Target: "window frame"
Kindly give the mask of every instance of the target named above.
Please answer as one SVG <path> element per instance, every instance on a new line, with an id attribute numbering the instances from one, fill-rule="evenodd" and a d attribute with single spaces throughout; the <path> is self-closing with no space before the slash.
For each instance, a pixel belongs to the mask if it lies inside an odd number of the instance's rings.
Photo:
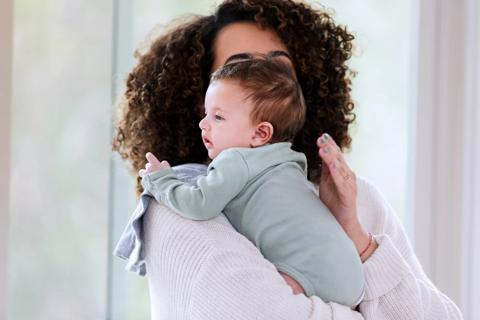
<path id="1" fill-rule="evenodd" d="M 478 1 L 472 0 L 466 0 L 466 7 L 465 21 L 466 29 L 465 42 L 466 52 L 464 61 L 465 83 L 465 126 L 462 138 L 464 142 L 463 183 L 463 194 L 461 211 L 462 215 L 462 244 L 461 248 L 462 258 L 462 267 L 460 271 L 461 291 L 460 296 L 461 306 L 465 319 L 476 319 L 480 317 L 480 307 L 477 302 L 480 298 L 480 277 L 475 270 L 480 270 L 480 235 L 475 231 L 480 229 L 480 200 L 478 196 L 480 192 L 480 170 L 477 166 L 480 162 L 480 129 L 478 125 L 480 121 L 480 15 L 480 5 Z"/>
<path id="2" fill-rule="evenodd" d="M 0 38 L 2 45 L 0 52 L 0 150 L 2 150 L 2 157 L 0 157 L 0 319 L 7 319 L 8 274 L 8 264 L 7 260 L 8 248 L 9 202 L 10 204 L 10 131 L 12 84 L 12 66 L 13 44 L 13 0 L 4 0 L 0 2 Z"/>
<path id="3" fill-rule="evenodd" d="M 127 293 L 132 277 L 139 277 L 125 272 L 125 261 L 113 255 L 114 248 L 130 217 L 131 212 L 135 207 L 136 198 L 133 180 L 128 171 L 128 166 L 117 153 L 112 153 L 110 158 L 109 197 L 107 261 L 107 291 L 106 319 L 112 319 L 125 320 L 129 318 Z M 122 91 L 124 86 L 124 78 L 135 63 L 132 53 L 134 49 L 133 40 L 133 0 L 113 0 L 112 34 L 111 71 L 111 92 L 112 118 L 115 119 L 119 95 Z M 110 126 L 112 139 L 115 130 L 113 121 Z"/>

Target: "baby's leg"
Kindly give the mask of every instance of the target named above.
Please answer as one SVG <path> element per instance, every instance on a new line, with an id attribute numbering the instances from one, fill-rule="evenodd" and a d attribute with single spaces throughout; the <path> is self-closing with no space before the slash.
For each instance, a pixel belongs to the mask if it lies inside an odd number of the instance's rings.
<path id="1" fill-rule="evenodd" d="M 290 287 L 292 288 L 294 295 L 301 294 L 305 294 L 304 290 L 303 289 L 298 282 L 286 274 L 281 272 L 280 273 L 281 275 Z"/>

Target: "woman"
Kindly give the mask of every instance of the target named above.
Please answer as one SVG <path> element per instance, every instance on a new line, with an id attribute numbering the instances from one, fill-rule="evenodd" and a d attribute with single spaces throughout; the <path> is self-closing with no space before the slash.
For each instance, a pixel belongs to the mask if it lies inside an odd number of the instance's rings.
<path id="1" fill-rule="evenodd" d="M 144 233 L 140 235 L 145 244 L 143 251 L 148 272 L 153 318 L 232 319 L 461 319 L 458 308 L 431 283 L 424 273 L 393 210 L 374 187 L 354 175 L 340 152 L 351 145 L 347 127 L 354 121 L 353 106 L 350 96 L 350 71 L 346 63 L 351 54 L 353 36 L 337 25 L 326 13 L 316 11 L 304 4 L 286 0 L 248 1 L 233 0 L 223 2 L 212 16 L 196 17 L 156 39 L 146 53 L 140 54 L 139 63 L 129 75 L 113 148 L 130 162 L 135 173 L 145 165 L 144 155 L 150 151 L 173 165 L 187 163 L 205 163 L 207 155 L 198 134 L 198 123 L 202 117 L 201 108 L 210 73 L 220 66 L 231 61 L 265 54 L 283 59 L 294 68 L 303 91 L 307 106 L 307 122 L 295 139 L 293 148 L 307 155 L 310 181 L 318 185 L 321 200 L 326 204 L 355 245 L 363 263 L 365 279 L 365 298 L 356 311 L 340 305 L 322 302 L 319 298 L 294 295 L 275 269 L 248 240 L 233 230 L 224 217 L 204 222 L 185 221 L 160 204 L 152 201 L 143 220 Z M 201 171 L 203 167 L 187 166 L 184 171 Z M 137 193 L 142 193 L 140 178 L 137 178 Z M 195 174 L 186 174 L 189 179 Z"/>

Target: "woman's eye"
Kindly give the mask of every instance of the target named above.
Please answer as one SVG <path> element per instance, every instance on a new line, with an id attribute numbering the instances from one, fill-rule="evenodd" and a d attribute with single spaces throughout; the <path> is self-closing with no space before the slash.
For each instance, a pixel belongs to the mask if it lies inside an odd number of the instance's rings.
<path id="1" fill-rule="evenodd" d="M 215 115 L 215 120 L 224 120 L 224 118 L 223 117 L 219 115 Z"/>

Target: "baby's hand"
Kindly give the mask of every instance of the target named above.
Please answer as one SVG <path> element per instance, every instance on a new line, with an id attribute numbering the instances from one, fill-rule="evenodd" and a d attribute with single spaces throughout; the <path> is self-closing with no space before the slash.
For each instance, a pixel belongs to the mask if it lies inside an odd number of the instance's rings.
<path id="1" fill-rule="evenodd" d="M 152 153 L 148 152 L 147 154 L 146 152 L 146 158 L 148 162 L 145 166 L 145 169 L 143 169 L 139 170 L 139 176 L 143 178 L 146 174 L 158 171 L 164 169 L 172 168 L 166 160 L 160 162 Z"/>

